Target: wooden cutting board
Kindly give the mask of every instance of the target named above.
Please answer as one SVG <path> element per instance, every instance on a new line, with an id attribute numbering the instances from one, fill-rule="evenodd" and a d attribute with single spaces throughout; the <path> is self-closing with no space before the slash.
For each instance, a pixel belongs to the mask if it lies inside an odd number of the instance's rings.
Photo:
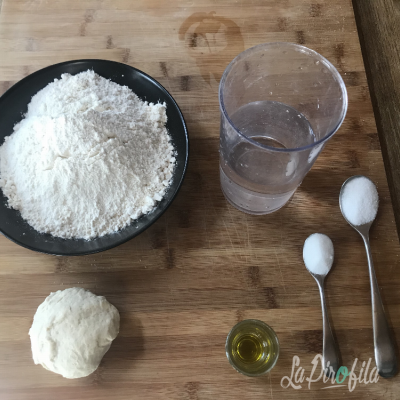
<path id="1" fill-rule="evenodd" d="M 361 239 L 344 221 L 338 207 L 339 188 L 345 179 L 354 174 L 366 174 L 377 184 L 381 200 L 378 216 L 371 232 L 372 251 L 383 300 L 397 340 L 400 344 L 400 251 L 386 179 L 350 0 L 282 1 L 144 0 L 3 0 L 0 22 L 0 92 L 4 91 L 26 75 L 53 63 L 79 58 L 101 58 L 127 63 L 153 76 L 170 91 L 183 111 L 189 129 L 191 149 L 189 169 L 183 186 L 175 202 L 157 223 L 136 239 L 107 252 L 85 257 L 56 257 L 33 253 L 0 236 L 0 396 L 1 400 L 50 399 L 191 399 L 361 399 L 396 398 L 400 387 L 400 377 L 368 384 L 358 384 L 351 393 L 347 386 L 324 389 L 330 383 L 301 383 L 302 389 L 282 388 L 281 381 L 284 376 L 291 376 L 293 356 L 297 355 L 306 377 L 310 376 L 314 357 L 322 351 L 322 326 L 320 302 L 317 286 L 302 264 L 302 244 L 312 232 L 324 232 L 332 238 L 335 248 L 335 265 L 326 283 L 329 312 L 345 366 L 350 370 L 356 358 L 355 374 L 373 355 L 371 308 L 366 256 Z M 349 93 L 348 113 L 343 125 L 326 147 L 290 203 L 280 211 L 268 216 L 252 216 L 241 213 L 226 203 L 219 186 L 218 156 L 219 132 L 218 82 L 227 64 L 241 51 L 260 42 L 287 41 L 301 43 L 319 52 L 333 63 L 343 76 Z M 50 292 L 78 285 L 108 298 L 121 312 L 121 331 L 96 372 L 87 378 L 67 380 L 33 364 L 28 333 L 36 308 Z M 247 378 L 235 372 L 228 363 L 224 351 L 225 336 L 235 323 L 248 317 L 265 321 L 275 329 L 281 343 L 281 356 L 272 372 L 261 378 Z"/>

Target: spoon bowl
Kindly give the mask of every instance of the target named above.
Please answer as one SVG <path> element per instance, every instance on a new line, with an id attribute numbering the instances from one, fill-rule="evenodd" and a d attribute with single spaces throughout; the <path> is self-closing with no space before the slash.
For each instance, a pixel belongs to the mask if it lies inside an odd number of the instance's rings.
<path id="1" fill-rule="evenodd" d="M 343 201 L 343 195 L 345 186 L 352 181 L 359 178 L 365 178 L 367 179 L 375 186 L 371 179 L 362 175 L 354 175 L 356 176 L 349 177 L 343 184 L 340 191 L 339 198 L 339 206 L 342 214 L 344 218 L 348 223 L 351 227 L 352 227 L 361 235 L 368 235 L 369 233 L 370 228 L 374 222 L 375 218 L 369 222 L 360 225 L 356 225 L 349 221 L 345 214 L 344 210 Z"/>

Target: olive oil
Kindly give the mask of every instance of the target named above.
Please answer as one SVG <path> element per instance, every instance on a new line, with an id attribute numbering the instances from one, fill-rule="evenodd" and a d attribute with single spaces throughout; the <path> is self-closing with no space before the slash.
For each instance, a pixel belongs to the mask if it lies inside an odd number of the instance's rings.
<path id="1" fill-rule="evenodd" d="M 245 320 L 234 326 L 228 335 L 226 343 L 226 353 L 229 361 L 236 370 L 248 376 L 259 376 L 269 371 L 275 364 L 279 355 L 279 343 L 275 333 L 269 326 L 262 322 L 257 320 Z"/>
<path id="2" fill-rule="evenodd" d="M 263 347 L 261 342 L 258 337 L 249 334 L 245 334 L 237 340 L 236 349 L 237 354 L 244 363 L 253 363 L 259 360 L 263 353 Z"/>

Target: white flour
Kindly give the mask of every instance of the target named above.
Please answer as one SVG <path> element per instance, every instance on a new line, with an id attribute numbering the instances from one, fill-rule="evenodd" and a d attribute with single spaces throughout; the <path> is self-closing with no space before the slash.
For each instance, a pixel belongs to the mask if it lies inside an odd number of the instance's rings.
<path id="1" fill-rule="evenodd" d="M 20 211 L 23 218 L 38 231 L 64 238 L 82 238 L 89 239 L 117 231 L 141 215 L 151 211 L 157 201 L 161 200 L 170 182 L 175 164 L 174 152 L 165 124 L 167 120 L 165 104 L 154 104 L 141 101 L 128 87 L 124 87 L 103 78 L 91 71 L 87 71 L 74 76 L 66 74 L 43 89 L 33 97 L 24 119 L 14 127 L 14 131 L 0 148 L 0 186 L 7 197 L 9 206 Z"/>

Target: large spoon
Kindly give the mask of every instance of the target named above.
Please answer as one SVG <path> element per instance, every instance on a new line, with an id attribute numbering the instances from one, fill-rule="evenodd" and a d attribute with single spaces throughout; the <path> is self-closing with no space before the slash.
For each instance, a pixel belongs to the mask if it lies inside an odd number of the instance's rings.
<path id="1" fill-rule="evenodd" d="M 339 354 L 337 346 L 333 336 L 329 321 L 325 298 L 324 287 L 324 281 L 332 266 L 333 262 L 333 244 L 328 236 L 317 233 L 308 237 L 303 246 L 303 257 L 306 268 L 318 284 L 321 300 L 323 323 L 323 346 L 322 359 L 323 366 L 326 376 L 330 377 L 335 376 L 339 368 Z M 319 243 L 325 242 L 325 245 L 331 246 L 332 257 L 328 260 L 322 260 L 318 261 L 318 258 L 324 256 L 324 249 L 315 248 L 310 244 L 310 240 L 312 240 L 318 236 Z M 313 259 L 310 263 L 307 259 L 306 253 L 311 254 L 314 252 Z M 324 267 L 317 265 L 319 262 L 323 263 Z M 316 273 L 317 271 L 322 273 Z"/>
<path id="2" fill-rule="evenodd" d="M 343 194 L 345 186 L 352 180 L 363 176 L 354 176 L 347 179 L 342 186 L 339 197 L 339 202 L 341 211 L 344 218 L 361 236 L 364 242 L 366 250 L 369 269 L 371 291 L 372 313 L 373 325 L 374 351 L 376 364 L 379 375 L 384 378 L 388 378 L 394 376 L 397 370 L 397 360 L 395 352 L 395 347 L 384 310 L 383 304 L 381 298 L 373 263 L 369 239 L 369 231 L 374 219 L 367 223 L 360 225 L 354 225 L 346 218 L 343 207 Z"/>

